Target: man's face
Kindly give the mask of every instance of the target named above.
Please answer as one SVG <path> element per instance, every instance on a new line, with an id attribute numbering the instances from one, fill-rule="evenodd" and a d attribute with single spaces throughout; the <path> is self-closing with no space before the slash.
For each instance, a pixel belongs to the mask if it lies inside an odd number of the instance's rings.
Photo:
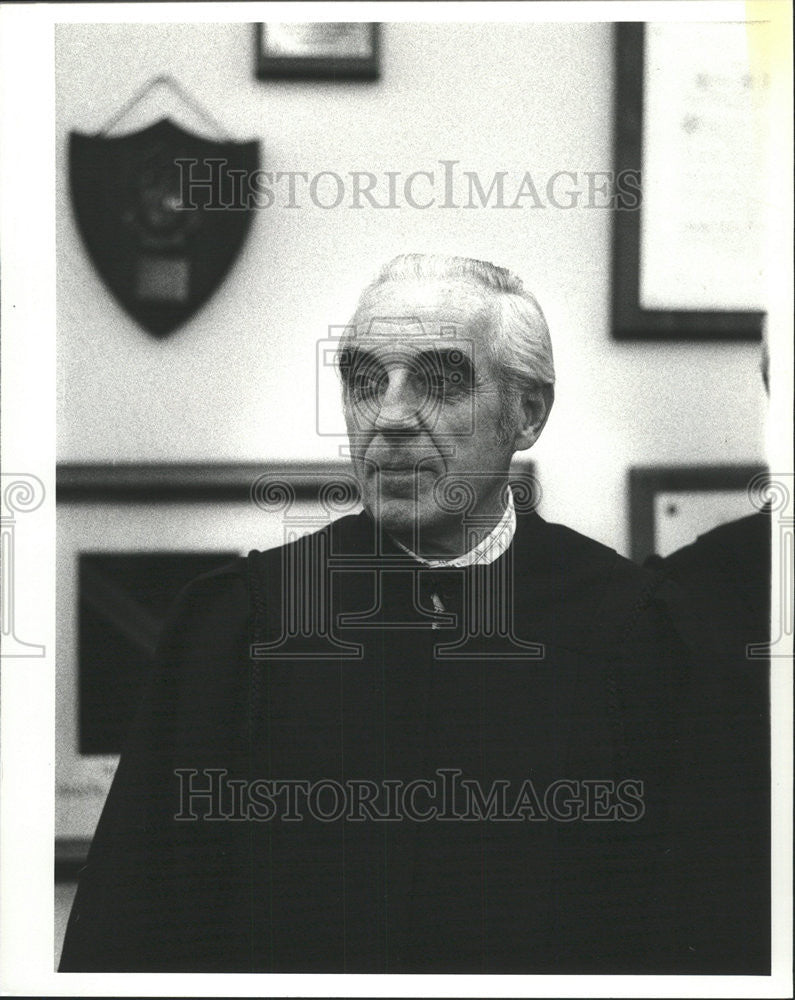
<path id="1" fill-rule="evenodd" d="M 355 317 L 356 334 L 340 360 L 345 384 L 345 415 L 354 468 L 362 490 L 363 503 L 384 528 L 417 552 L 457 554 L 469 547 L 462 528 L 462 513 L 469 519 L 502 514 L 501 493 L 513 451 L 513 442 L 500 436 L 501 403 L 498 376 L 485 348 L 494 326 L 489 303 L 467 282 L 408 282 L 387 283 L 372 293 Z M 445 499 L 444 484 L 454 487 L 450 477 L 463 480 L 471 489 L 472 503 L 451 503 L 452 493 Z"/>

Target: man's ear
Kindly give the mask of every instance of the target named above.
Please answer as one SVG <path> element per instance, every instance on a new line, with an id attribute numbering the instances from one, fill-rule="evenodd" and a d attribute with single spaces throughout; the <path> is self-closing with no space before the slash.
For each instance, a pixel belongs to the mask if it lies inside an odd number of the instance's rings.
<path id="1" fill-rule="evenodd" d="M 519 451 L 528 449 L 534 444 L 540 435 L 550 414 L 554 399 L 554 385 L 543 385 L 531 390 L 527 390 L 522 394 L 520 411 L 521 425 L 514 441 L 514 450 Z"/>

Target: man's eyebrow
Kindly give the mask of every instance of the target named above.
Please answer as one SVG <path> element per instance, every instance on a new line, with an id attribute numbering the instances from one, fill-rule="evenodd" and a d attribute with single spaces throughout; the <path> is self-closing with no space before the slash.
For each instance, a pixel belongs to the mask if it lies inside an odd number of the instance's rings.
<path id="1" fill-rule="evenodd" d="M 464 351 L 455 347 L 430 347 L 413 354 L 407 354 L 405 360 L 427 372 L 442 369 L 452 368 L 460 371 L 464 378 L 470 380 L 474 378 L 475 372 L 473 361 Z M 371 370 L 383 367 L 383 361 L 374 353 L 359 346 L 353 346 L 340 352 L 338 363 L 342 376 L 347 379 L 360 367 Z"/>
<path id="2" fill-rule="evenodd" d="M 432 348 L 421 351 L 416 356 L 417 360 L 424 368 L 426 364 L 430 366 L 435 364 L 447 368 L 453 368 L 458 370 L 468 377 L 472 377 L 475 372 L 475 367 L 472 359 L 463 351 L 459 348 L 453 347 L 445 348 Z"/>
<path id="3" fill-rule="evenodd" d="M 430 357 L 438 358 L 446 363 L 460 364 L 466 362 L 471 363 L 470 357 L 461 348 L 453 347 L 429 347 L 419 352 L 416 356 L 421 358 Z"/>
<path id="4" fill-rule="evenodd" d="M 380 363 L 377 358 L 372 352 L 357 346 L 346 348 L 340 352 L 338 362 L 340 370 L 345 378 L 355 369 L 363 365 L 370 367 Z"/>

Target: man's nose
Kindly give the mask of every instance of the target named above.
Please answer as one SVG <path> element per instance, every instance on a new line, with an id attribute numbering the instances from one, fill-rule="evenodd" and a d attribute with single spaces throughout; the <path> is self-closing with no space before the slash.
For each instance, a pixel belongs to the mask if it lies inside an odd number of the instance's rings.
<path id="1" fill-rule="evenodd" d="M 424 397 L 414 384 L 409 372 L 402 368 L 396 368 L 388 372 L 377 405 L 373 426 L 382 431 L 405 432 L 414 430 L 420 422 Z"/>

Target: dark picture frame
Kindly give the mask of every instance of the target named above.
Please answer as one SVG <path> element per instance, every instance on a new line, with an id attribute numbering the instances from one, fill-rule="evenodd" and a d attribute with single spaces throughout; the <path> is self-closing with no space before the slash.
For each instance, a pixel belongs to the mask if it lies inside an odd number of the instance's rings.
<path id="1" fill-rule="evenodd" d="M 294 51 L 288 52 L 289 45 L 277 44 L 276 24 L 260 23 L 255 25 L 255 55 L 256 75 L 258 79 L 353 80 L 375 80 L 379 78 L 380 24 L 371 22 L 324 23 L 298 23 L 278 26 L 280 33 L 294 34 Z M 313 53 L 313 34 L 317 37 Z M 351 55 L 351 48 L 360 49 Z"/>
<path id="2" fill-rule="evenodd" d="M 264 480 L 289 480 L 295 491 L 295 500 L 302 501 L 317 499 L 320 484 L 346 474 L 346 463 L 303 462 L 280 464 L 241 463 L 66 463 L 58 465 L 56 471 L 56 502 L 74 501 L 147 502 L 189 501 L 200 503 L 211 501 L 245 501 L 250 499 L 253 485 Z"/>
<path id="3" fill-rule="evenodd" d="M 761 341 L 764 315 L 763 311 L 669 310 L 644 309 L 640 302 L 640 287 L 642 207 L 633 210 L 617 208 L 613 211 L 612 282 L 612 333 L 615 340 L 705 341 Z M 641 176 L 642 162 L 644 95 L 643 91 L 646 24 L 624 22 L 615 24 L 615 61 L 616 87 L 614 107 L 614 165 L 617 178 L 628 172 Z"/>
<path id="4" fill-rule="evenodd" d="M 172 550 L 139 552 L 78 551 L 78 745 L 81 756 L 119 754 L 141 698 L 145 681 L 155 667 L 155 651 L 170 608 L 182 588 L 198 577 L 231 563 L 239 553 L 235 550 L 214 549 L 206 552 Z"/>
<path id="5" fill-rule="evenodd" d="M 755 478 L 767 471 L 764 465 L 739 464 L 735 465 L 705 465 L 636 467 L 629 470 L 630 551 L 632 560 L 641 564 L 650 556 L 655 554 L 657 527 L 655 518 L 656 498 L 661 493 L 682 493 L 728 491 L 748 491 Z M 753 513 L 755 509 L 749 498 L 748 513 Z"/>

